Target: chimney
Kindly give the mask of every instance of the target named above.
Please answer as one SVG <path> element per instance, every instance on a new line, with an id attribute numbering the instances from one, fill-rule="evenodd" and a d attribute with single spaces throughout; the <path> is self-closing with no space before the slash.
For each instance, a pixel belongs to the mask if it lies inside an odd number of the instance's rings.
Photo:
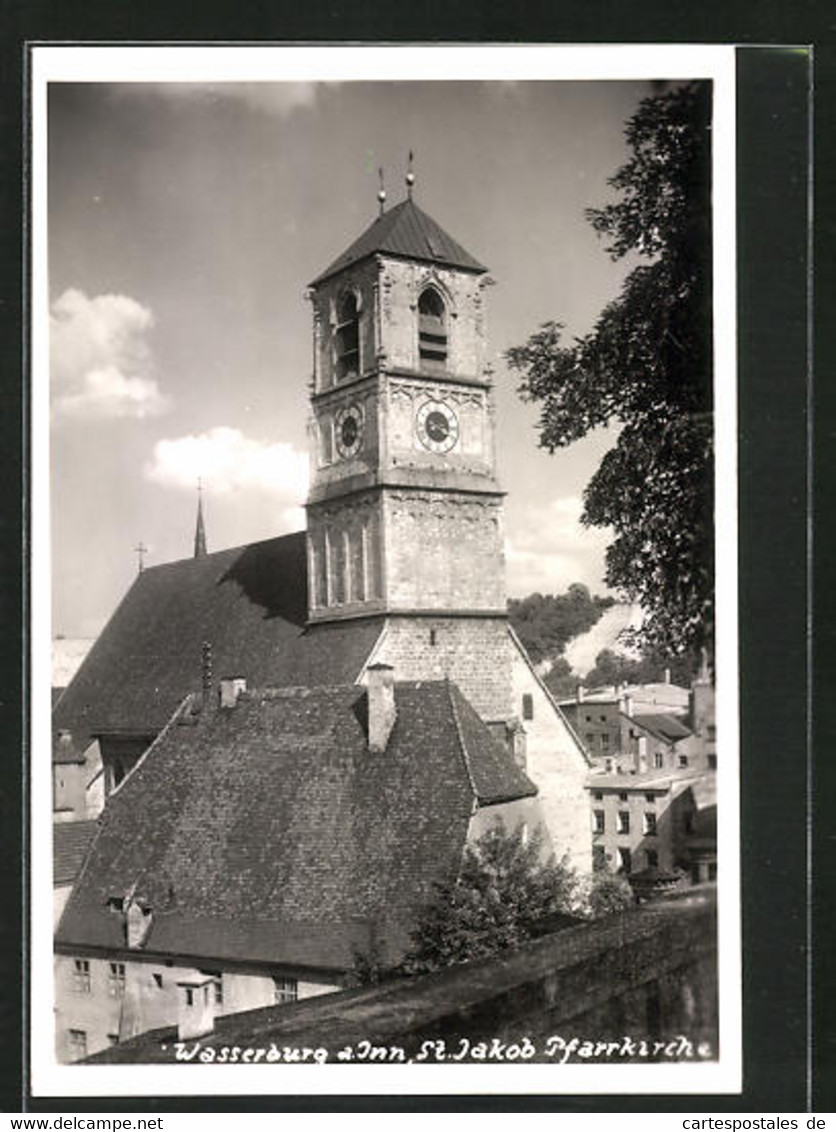
<path id="1" fill-rule="evenodd" d="M 644 736 L 639 736 L 637 744 L 637 749 L 635 766 L 638 773 L 643 773 L 648 769 L 647 752 L 647 738 Z"/>
<path id="2" fill-rule="evenodd" d="M 626 715 L 631 718 L 633 717 L 633 697 L 629 694 L 625 694 L 623 697 L 623 710 Z"/>
<path id="3" fill-rule="evenodd" d="M 671 671 L 669 667 L 664 668 L 663 683 L 670 686 L 671 680 Z"/>
<path id="4" fill-rule="evenodd" d="M 525 772 L 527 764 L 527 749 L 525 728 L 518 719 L 514 718 L 506 722 L 506 733 L 508 748 L 516 766 Z"/>
<path id="5" fill-rule="evenodd" d="M 376 662 L 367 669 L 368 719 L 368 744 L 371 751 L 380 752 L 385 751 L 396 719 L 396 710 L 394 692 L 394 670 L 392 666 Z"/>
<path id="6" fill-rule="evenodd" d="M 142 901 L 131 894 L 124 902 L 126 940 L 128 948 L 137 949 L 143 946 L 149 933 L 152 923 L 152 910 Z"/>
<path id="7" fill-rule="evenodd" d="M 179 991 L 177 1019 L 178 1040 L 182 1041 L 201 1037 L 213 1031 L 215 1016 L 215 978 L 211 976 L 199 976 L 176 983 Z"/>
<path id="8" fill-rule="evenodd" d="M 585 689 L 583 684 L 579 683 L 576 687 L 576 703 L 583 703 L 585 699 Z"/>
<path id="9" fill-rule="evenodd" d="M 231 709 L 235 707 L 241 693 L 246 692 L 246 680 L 242 678 L 226 678 L 220 680 L 219 689 L 219 706 L 223 709 Z"/>

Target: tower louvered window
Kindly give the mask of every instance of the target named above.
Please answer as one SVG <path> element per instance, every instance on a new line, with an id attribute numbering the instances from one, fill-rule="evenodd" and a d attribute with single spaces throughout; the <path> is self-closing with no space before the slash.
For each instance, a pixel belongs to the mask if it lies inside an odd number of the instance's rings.
<path id="1" fill-rule="evenodd" d="M 428 288 L 421 293 L 418 306 L 419 316 L 419 348 L 420 368 L 427 372 L 444 372 L 447 360 L 447 335 L 444 303 L 437 291 L 433 288 Z"/>
<path id="2" fill-rule="evenodd" d="M 351 292 L 347 292 L 340 301 L 337 313 L 337 325 L 335 331 L 335 360 L 337 381 L 343 381 L 359 374 L 359 314 L 356 296 Z"/>

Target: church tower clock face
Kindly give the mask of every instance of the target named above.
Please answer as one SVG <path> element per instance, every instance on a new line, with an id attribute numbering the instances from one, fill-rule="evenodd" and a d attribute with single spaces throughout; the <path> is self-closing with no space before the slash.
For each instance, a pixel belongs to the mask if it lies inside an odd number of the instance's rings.
<path id="1" fill-rule="evenodd" d="M 446 402 L 435 400 L 427 400 L 420 407 L 416 415 L 416 433 L 421 444 L 430 451 L 437 453 L 446 453 L 456 445 L 459 434 L 459 423 L 454 411 Z"/>
<path id="2" fill-rule="evenodd" d="M 363 420 L 360 408 L 356 405 L 350 405 L 340 410 L 336 419 L 336 444 L 339 454 L 344 458 L 354 457 L 359 451 L 362 445 L 363 433 Z"/>

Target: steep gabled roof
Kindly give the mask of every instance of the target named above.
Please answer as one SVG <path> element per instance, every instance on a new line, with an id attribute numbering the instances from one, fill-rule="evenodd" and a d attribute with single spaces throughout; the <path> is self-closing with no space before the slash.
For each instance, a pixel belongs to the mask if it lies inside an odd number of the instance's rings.
<path id="1" fill-rule="evenodd" d="M 353 682 L 360 672 L 379 634 L 379 625 L 369 620 L 304 628 L 307 615 L 307 580 L 304 531 L 241 547 L 145 569 L 135 581 L 56 706 L 53 718 L 54 730 L 67 729 L 82 751 L 94 735 L 120 733 L 151 735 L 158 733 L 187 694 L 201 689 L 202 642 L 211 642 L 214 678 L 242 677 L 255 686 L 316 685 Z"/>
<path id="2" fill-rule="evenodd" d="M 96 820 L 58 822 L 53 824 L 53 884 L 57 886 L 71 884 L 78 874 L 87 851 L 95 835 L 97 827 Z"/>
<path id="3" fill-rule="evenodd" d="M 457 267 L 483 274 L 487 269 L 409 198 L 382 214 L 336 259 L 310 285 L 315 286 L 343 269 L 373 254 L 382 253 L 400 257 L 438 263 L 444 266 Z"/>
<path id="4" fill-rule="evenodd" d="M 446 681 L 395 684 L 397 718 L 386 750 L 378 755 L 367 748 L 367 692 L 360 686 L 274 689 L 243 694 L 234 709 L 206 708 L 195 718 L 186 711 L 173 721 L 108 800 L 96 839 L 60 923 L 56 939 L 64 950 L 79 946 L 124 949 L 123 917 L 107 905 L 131 892 L 152 908 L 152 923 L 145 950 L 212 960 L 244 960 L 344 970 L 352 966 L 352 946 L 371 937 L 372 924 L 379 923 L 381 943 L 389 957 L 399 957 L 407 943 L 416 910 L 430 895 L 433 883 L 458 867 L 474 806 L 535 794 L 535 788 L 498 745 L 458 691 Z"/>

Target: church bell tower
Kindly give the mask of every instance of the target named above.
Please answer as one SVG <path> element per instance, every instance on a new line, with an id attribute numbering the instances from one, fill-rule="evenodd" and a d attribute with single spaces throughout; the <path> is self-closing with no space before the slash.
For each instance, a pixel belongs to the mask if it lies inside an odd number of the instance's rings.
<path id="1" fill-rule="evenodd" d="M 488 270 L 413 202 L 411 171 L 407 199 L 386 212 L 381 190 L 379 218 L 310 285 L 314 330 L 314 364 L 310 425 L 312 484 L 307 504 L 309 624 L 375 617 L 385 623 L 379 659 L 394 665 L 398 679 L 454 678 L 486 717 L 502 718 L 510 692 L 502 523 L 502 493 L 496 480 L 493 396 L 487 354 L 485 295 Z M 502 672 L 494 680 L 475 674 L 495 657 Z"/>

